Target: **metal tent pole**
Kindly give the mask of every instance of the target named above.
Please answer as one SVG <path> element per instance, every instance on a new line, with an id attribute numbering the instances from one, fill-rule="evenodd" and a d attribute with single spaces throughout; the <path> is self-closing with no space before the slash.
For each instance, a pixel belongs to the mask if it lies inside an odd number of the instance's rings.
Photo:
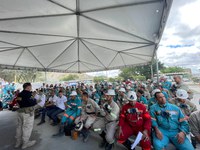
<path id="1" fill-rule="evenodd" d="M 150 65 L 151 73 L 151 79 L 152 81 L 154 76 L 153 73 L 153 64 Z"/>
<path id="2" fill-rule="evenodd" d="M 156 51 L 156 67 L 157 79 L 157 85 L 159 82 L 159 68 L 158 63 L 157 50 Z"/>
<path id="3" fill-rule="evenodd" d="M 47 83 L 47 71 L 45 69 L 45 83 Z"/>

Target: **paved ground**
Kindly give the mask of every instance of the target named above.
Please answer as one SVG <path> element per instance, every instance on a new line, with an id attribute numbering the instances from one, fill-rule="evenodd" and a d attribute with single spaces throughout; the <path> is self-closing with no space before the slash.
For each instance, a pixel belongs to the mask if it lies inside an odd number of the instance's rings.
<path id="1" fill-rule="evenodd" d="M 48 122 L 43 125 L 39 126 L 36 126 L 35 124 L 34 128 L 31 139 L 37 140 L 37 145 L 31 148 L 27 148 L 27 150 L 78 150 L 91 150 L 89 149 L 101 150 L 103 150 L 98 147 L 98 142 L 102 141 L 101 140 L 96 134 L 92 133 L 88 143 L 83 143 L 81 139 L 81 137 L 79 137 L 79 139 L 75 141 L 70 138 L 65 136 L 56 138 L 52 138 L 52 134 L 56 133 L 58 129 L 58 127 L 54 127 L 48 124 Z M 5 111 L 0 112 L 0 119 L 1 117 L 0 124 L 0 150 L 14 150 L 15 138 L 14 139 L 15 134 L 16 122 L 16 112 L 13 112 L 5 110 Z M 116 145 L 114 149 L 117 150 L 125 150 L 125 148 L 121 146 L 117 145 Z M 36 119 L 34 124 L 38 123 L 39 121 L 40 120 Z"/>
<path id="2" fill-rule="evenodd" d="M 48 122 L 43 125 L 39 127 L 35 125 L 33 130 L 32 139 L 38 140 L 37 141 L 37 145 L 31 148 L 27 149 L 28 150 L 80 150 L 89 150 L 91 149 L 100 150 L 97 143 L 101 141 L 99 137 L 95 134 L 92 134 L 88 142 L 89 143 L 83 143 L 79 137 L 79 139 L 75 141 L 73 140 L 69 137 L 64 136 L 59 138 L 51 138 L 52 134 L 56 133 L 58 129 L 57 127 L 53 127 L 48 124 Z M 16 122 L 16 114 L 15 112 L 7 111 L 4 111 L 0 112 L 0 150 L 12 150 L 14 149 L 15 137 L 14 139 L 15 134 Z M 195 93 L 193 101 L 197 106 L 200 111 L 199 98 L 200 100 L 200 86 L 198 85 L 190 85 L 190 87 Z M 117 150 L 125 150 L 125 148 L 121 146 L 117 145 L 116 145 L 114 149 Z M 35 124 L 39 122 L 38 118 L 37 120 L 36 118 L 35 123 Z"/>

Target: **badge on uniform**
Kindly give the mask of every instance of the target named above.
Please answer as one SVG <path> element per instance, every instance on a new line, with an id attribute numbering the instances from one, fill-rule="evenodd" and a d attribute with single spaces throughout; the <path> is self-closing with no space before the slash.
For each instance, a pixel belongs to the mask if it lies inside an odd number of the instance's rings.
<path id="1" fill-rule="evenodd" d="M 87 105 L 86 106 L 87 109 L 91 109 L 91 104 L 89 104 Z"/>

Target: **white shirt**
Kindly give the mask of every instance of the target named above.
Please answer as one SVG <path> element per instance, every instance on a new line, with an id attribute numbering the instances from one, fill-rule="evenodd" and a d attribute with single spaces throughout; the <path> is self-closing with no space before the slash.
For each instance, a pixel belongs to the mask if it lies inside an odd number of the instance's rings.
<path id="1" fill-rule="evenodd" d="M 49 98 L 49 102 L 51 102 L 56 105 L 56 101 L 58 97 L 55 95 L 52 97 L 51 95 Z"/>
<path id="2" fill-rule="evenodd" d="M 43 107 L 45 103 L 46 99 L 46 97 L 43 93 L 42 95 L 39 95 L 39 100 L 42 100 L 37 104 L 42 107 Z"/>
<path id="3" fill-rule="evenodd" d="M 67 102 L 67 98 L 64 96 L 60 97 L 57 97 L 56 102 L 56 106 L 63 110 L 65 110 L 65 104 L 63 103 Z"/>

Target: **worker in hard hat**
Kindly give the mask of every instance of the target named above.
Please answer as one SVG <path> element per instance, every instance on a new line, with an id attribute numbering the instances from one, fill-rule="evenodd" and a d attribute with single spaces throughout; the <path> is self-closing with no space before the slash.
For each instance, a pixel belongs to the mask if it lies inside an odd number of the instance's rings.
<path id="1" fill-rule="evenodd" d="M 139 89 L 137 92 L 137 100 L 138 102 L 143 104 L 147 106 L 148 104 L 148 103 L 147 99 L 143 96 L 144 93 L 145 92 Z"/>
<path id="2" fill-rule="evenodd" d="M 143 150 L 150 150 L 151 148 L 150 131 L 151 133 L 151 119 L 150 115 L 146 109 L 145 105 L 142 104 L 137 102 L 137 98 L 136 93 L 132 91 L 128 96 L 129 103 L 124 105 L 120 113 L 119 121 L 118 138 L 118 142 L 122 144 L 129 150 L 131 150 L 131 145 L 132 143 L 127 139 L 133 135 L 137 136 L 137 135 L 140 131 L 143 135 L 143 137 L 140 143 L 140 147 L 141 146 Z"/>
<path id="3" fill-rule="evenodd" d="M 169 100 L 169 102 L 178 106 L 182 111 L 186 118 L 187 120 L 188 118 L 192 112 L 197 111 L 197 108 L 195 104 L 193 104 L 190 100 L 189 102 L 188 95 L 187 91 L 182 89 L 178 89 L 176 92 L 176 98 L 171 100 L 170 102 Z"/>
<path id="4" fill-rule="evenodd" d="M 166 148 L 170 142 L 178 149 L 189 150 L 194 150 L 194 149 L 188 138 L 186 136 L 189 132 L 189 127 L 188 123 L 185 119 L 184 115 L 179 107 L 176 106 L 167 102 L 165 97 L 162 92 L 158 92 L 154 94 L 157 101 L 157 103 L 151 106 L 150 111 L 151 118 L 152 122 L 152 126 L 154 130 L 153 135 L 153 145 L 155 150 L 162 150 Z"/>
<path id="5" fill-rule="evenodd" d="M 160 80 L 162 84 L 163 88 L 169 91 L 170 90 L 172 86 L 172 82 L 168 81 L 168 80 L 167 76 L 162 76 L 160 79 Z"/>
<path id="6" fill-rule="evenodd" d="M 104 103 L 102 109 L 101 107 L 100 113 L 102 117 L 96 118 L 98 119 L 94 122 L 93 127 L 94 131 L 97 131 L 100 135 L 102 137 L 103 141 L 100 145 L 101 148 L 105 147 L 105 150 L 111 150 L 113 147 L 115 139 L 114 137 L 116 129 L 118 123 L 117 123 L 119 115 L 119 110 L 120 112 L 119 106 L 114 101 L 115 92 L 113 89 L 109 89 L 107 93 L 106 94 L 106 102 Z"/>
<path id="7" fill-rule="evenodd" d="M 128 101 L 125 88 L 120 88 L 119 90 L 119 94 L 118 98 L 117 103 L 120 108 L 122 108 L 122 106 L 128 103 Z"/>
<path id="8" fill-rule="evenodd" d="M 149 110 L 151 106 L 157 102 L 155 98 L 155 93 L 160 92 L 162 92 L 158 89 L 154 89 L 152 92 L 152 96 L 148 102 L 148 108 Z"/>
<path id="9" fill-rule="evenodd" d="M 83 124 L 83 130 L 82 128 L 81 132 L 83 135 L 83 142 L 87 142 L 89 135 L 89 130 L 92 125 L 95 121 L 97 117 L 97 115 L 100 111 L 100 107 L 99 106 L 93 99 L 89 98 L 89 96 L 87 92 L 83 92 L 82 95 L 81 100 L 82 98 L 82 107 L 81 116 L 77 117 L 75 121 L 75 124 L 78 124 L 79 122 L 83 122 L 84 126 Z"/>
<path id="10" fill-rule="evenodd" d="M 66 109 L 61 121 L 61 125 L 60 126 L 59 131 L 58 133 L 53 135 L 54 136 L 58 136 L 63 135 L 64 131 L 64 127 L 65 125 L 70 126 L 71 126 L 76 118 L 76 117 L 80 116 L 81 112 L 81 100 L 77 98 L 77 93 L 76 91 L 72 91 L 71 95 L 70 93 L 70 98 L 67 102 L 67 109 Z"/>

